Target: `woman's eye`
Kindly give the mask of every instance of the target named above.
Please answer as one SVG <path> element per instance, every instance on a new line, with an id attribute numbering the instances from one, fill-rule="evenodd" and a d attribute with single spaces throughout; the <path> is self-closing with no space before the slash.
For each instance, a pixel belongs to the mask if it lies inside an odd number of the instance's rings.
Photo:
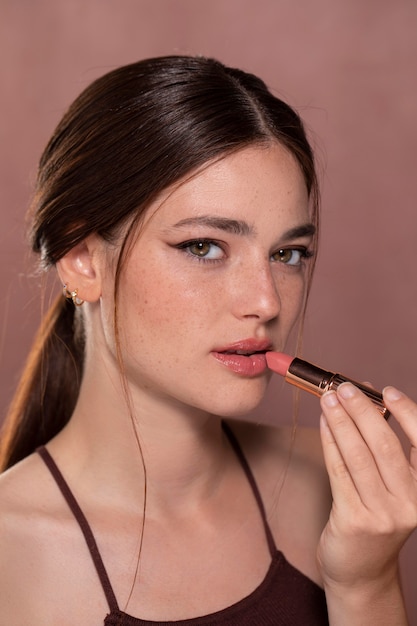
<path id="1" fill-rule="evenodd" d="M 200 259 L 205 260 L 220 260 L 224 257 L 224 253 L 220 246 L 212 241 L 208 240 L 196 240 L 182 243 L 179 247 L 187 251 L 191 255 Z"/>
<path id="2" fill-rule="evenodd" d="M 311 255 L 306 248 L 284 248 L 279 250 L 272 255 L 272 259 L 277 262 L 292 266 L 299 266 L 301 263 L 303 258 L 307 258 Z"/>

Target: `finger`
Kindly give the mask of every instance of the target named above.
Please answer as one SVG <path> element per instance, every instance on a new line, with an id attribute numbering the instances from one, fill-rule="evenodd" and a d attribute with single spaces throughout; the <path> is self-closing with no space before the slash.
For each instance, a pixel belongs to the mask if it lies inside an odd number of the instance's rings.
<path id="1" fill-rule="evenodd" d="M 320 419 L 320 429 L 324 459 L 329 478 L 334 505 L 338 508 L 345 503 L 358 504 L 360 500 L 350 475 L 325 416 L 323 412 Z"/>
<path id="2" fill-rule="evenodd" d="M 358 430 L 340 403 L 335 391 L 324 394 L 321 400 L 323 411 L 321 423 L 323 450 L 326 465 L 335 502 L 341 506 L 345 504 L 357 504 L 367 498 L 367 491 L 375 495 L 380 488 L 380 479 L 371 454 L 364 442 Z"/>
<path id="3" fill-rule="evenodd" d="M 407 492 L 412 486 L 413 488 L 408 460 L 405 456 L 401 443 L 396 435 L 380 414 L 371 401 L 354 386 L 350 384 L 344 384 L 339 387 L 338 397 L 343 407 L 354 422 L 364 442 L 368 448 L 384 484 L 390 493 L 398 495 Z"/>
<path id="4" fill-rule="evenodd" d="M 412 468 L 417 472 L 417 404 L 404 394 L 392 386 L 384 388 L 383 392 L 384 402 L 408 438 L 411 444 L 410 461 Z"/>
<path id="5" fill-rule="evenodd" d="M 417 404 L 404 394 L 394 387 L 388 386 L 383 391 L 384 402 L 386 402 L 387 406 L 401 426 L 413 446 L 417 447 Z"/>

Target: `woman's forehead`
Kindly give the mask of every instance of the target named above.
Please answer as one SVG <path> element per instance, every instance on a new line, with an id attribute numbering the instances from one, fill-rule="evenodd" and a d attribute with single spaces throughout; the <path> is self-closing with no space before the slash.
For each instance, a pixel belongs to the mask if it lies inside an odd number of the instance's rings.
<path id="1" fill-rule="evenodd" d="M 184 220 L 200 218 L 201 225 L 204 216 L 226 217 L 239 221 L 243 213 L 252 214 L 254 220 L 260 211 L 307 211 L 308 195 L 304 178 L 298 161 L 283 147 L 275 143 L 271 146 L 251 146 L 210 163 L 163 192 L 150 206 L 146 213 L 145 222 L 151 219 L 167 219 L 185 224 Z"/>

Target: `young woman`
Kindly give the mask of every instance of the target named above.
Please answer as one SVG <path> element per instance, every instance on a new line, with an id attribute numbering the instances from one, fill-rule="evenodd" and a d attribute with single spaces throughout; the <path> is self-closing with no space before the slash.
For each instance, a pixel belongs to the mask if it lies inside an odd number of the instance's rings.
<path id="1" fill-rule="evenodd" d="M 256 425 L 238 419 L 259 404 L 270 378 L 264 353 L 283 349 L 304 310 L 316 251 L 318 194 L 313 156 L 297 113 L 269 93 L 260 79 L 206 58 L 169 57 L 146 60 L 111 72 L 88 87 L 67 111 L 42 156 L 33 207 L 32 243 L 45 269 L 55 265 L 63 290 L 41 328 L 3 432 L 0 489 L 0 623 L 15 626 L 71 626 L 83 624 L 132 625 L 308 625 L 406 625 L 397 564 L 398 551 L 417 522 L 416 458 L 406 459 L 397 438 L 370 401 L 349 383 L 322 398 L 321 442 L 316 431 Z M 391 387 L 386 389 L 385 402 L 415 447 L 417 440 L 417 405 Z"/>

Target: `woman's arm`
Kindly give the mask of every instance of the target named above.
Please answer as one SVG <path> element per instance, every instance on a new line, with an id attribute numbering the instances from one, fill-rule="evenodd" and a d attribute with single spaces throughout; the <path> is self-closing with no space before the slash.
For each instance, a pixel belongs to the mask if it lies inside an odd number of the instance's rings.
<path id="1" fill-rule="evenodd" d="M 400 425 L 411 443 L 411 457 L 407 459 L 398 438 L 369 400 L 352 385 L 348 383 L 341 386 L 337 392 L 329 392 L 322 397 L 321 433 L 325 459 L 332 489 L 333 503 L 329 521 L 322 535 L 318 550 L 318 558 L 327 596 L 330 624 L 334 626 L 403 626 L 408 624 L 401 591 L 398 567 L 398 553 L 417 522 L 417 405 L 395 389 L 387 388 L 383 394 L 386 405 Z"/>

